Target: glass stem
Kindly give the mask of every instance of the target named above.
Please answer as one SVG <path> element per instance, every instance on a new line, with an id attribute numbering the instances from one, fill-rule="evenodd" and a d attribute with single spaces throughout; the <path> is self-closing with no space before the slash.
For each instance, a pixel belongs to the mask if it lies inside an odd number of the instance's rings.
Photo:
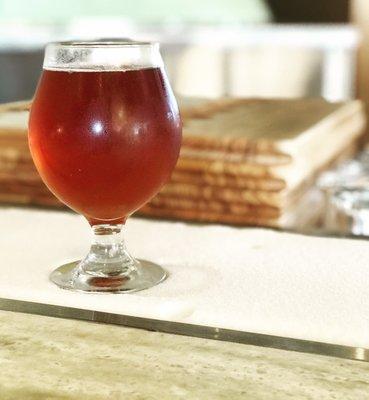
<path id="1" fill-rule="evenodd" d="M 92 226 L 93 236 L 93 241 L 89 252 L 85 258 L 79 264 L 77 273 L 85 274 L 97 277 L 104 277 L 109 278 L 127 275 L 135 270 L 138 262 L 130 255 L 126 249 L 123 237 L 122 230 L 123 225 L 119 224 L 104 224 Z"/>

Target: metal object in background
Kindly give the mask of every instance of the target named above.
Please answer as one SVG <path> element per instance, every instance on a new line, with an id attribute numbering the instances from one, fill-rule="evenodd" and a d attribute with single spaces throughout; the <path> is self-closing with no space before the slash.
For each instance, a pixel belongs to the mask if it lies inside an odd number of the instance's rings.
<path id="1" fill-rule="evenodd" d="M 361 236 L 369 236 L 369 150 L 364 151 L 355 159 L 344 162 L 335 169 L 323 173 L 318 180 L 317 184 L 324 194 L 325 200 L 325 213 L 324 228 L 330 232 L 342 234 L 351 234 Z"/>
<path id="2" fill-rule="evenodd" d="M 352 232 L 352 234 L 357 235 L 369 236 L 369 189 L 367 188 L 362 189 L 354 188 L 352 189 L 348 188 L 344 188 L 334 193 L 332 199 L 332 203 L 337 210 L 337 221 L 345 221 L 348 226 L 346 229 Z"/>

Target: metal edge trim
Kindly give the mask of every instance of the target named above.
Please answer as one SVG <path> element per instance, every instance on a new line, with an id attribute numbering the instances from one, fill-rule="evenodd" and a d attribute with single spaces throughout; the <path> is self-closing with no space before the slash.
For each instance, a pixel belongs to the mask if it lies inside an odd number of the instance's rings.
<path id="1" fill-rule="evenodd" d="M 118 325 L 151 331 L 224 341 L 256 346 L 335 357 L 359 361 L 369 362 L 369 349 L 314 341 L 249 332 L 199 325 L 138 317 L 62 306 L 3 298 L 0 298 L 0 310 L 38 315 L 43 316 L 62 318 Z"/>

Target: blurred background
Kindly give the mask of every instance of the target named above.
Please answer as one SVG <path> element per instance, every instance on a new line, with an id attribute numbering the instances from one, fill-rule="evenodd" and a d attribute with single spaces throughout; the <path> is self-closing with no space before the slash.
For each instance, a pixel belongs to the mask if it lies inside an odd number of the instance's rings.
<path id="1" fill-rule="evenodd" d="M 351 24 L 354 7 L 368 8 L 365 1 L 351 2 L 347 0 L 201 0 L 140 0 L 123 2 L 119 0 L 66 0 L 59 2 L 44 0 L 0 0 L 0 102 L 31 98 L 40 73 L 45 42 L 76 39 L 119 38 L 125 37 L 161 41 L 162 52 L 173 87 L 177 94 L 212 98 L 222 96 L 290 97 L 321 96 L 330 100 L 345 100 L 355 96 L 357 51 L 360 39 L 359 30 Z"/>
<path id="2" fill-rule="evenodd" d="M 232 129 L 263 143 L 267 139 L 278 148 L 279 140 L 273 141 L 273 128 L 280 128 L 287 137 L 291 129 L 300 130 L 286 152 L 292 163 L 283 169 L 272 161 L 266 166 L 263 153 L 257 160 L 254 150 L 250 152 L 254 167 L 271 168 L 264 180 L 252 175 L 241 176 L 235 172 L 210 173 L 209 154 L 201 149 L 193 156 L 194 145 L 184 140 L 178 167 L 161 200 L 175 202 L 167 209 L 157 200 L 154 216 L 182 218 L 183 211 L 194 213 L 189 219 L 212 222 L 251 223 L 247 218 L 259 213 L 274 213 L 273 226 L 288 226 L 280 220 L 284 213 L 293 214 L 292 207 L 301 206 L 303 215 L 317 206 L 302 207 L 302 194 L 308 194 L 315 188 L 318 175 L 324 170 L 337 167 L 344 157 L 346 161 L 341 169 L 332 171 L 318 182 L 327 199 L 316 204 L 323 206 L 323 220 L 337 206 L 350 220 L 357 219 L 356 226 L 337 227 L 337 216 L 335 211 L 328 225 L 335 231 L 369 235 L 369 152 L 362 149 L 365 138 L 365 120 L 369 96 L 369 0 L 140 0 L 123 2 L 119 0 L 66 0 L 59 2 L 44 0 L 0 0 L 0 103 L 32 99 L 41 71 L 45 44 L 49 41 L 126 38 L 161 42 L 162 53 L 171 84 L 179 99 L 184 118 L 185 138 L 195 134 L 197 124 L 206 124 L 201 128 L 206 137 L 222 120 L 222 134 L 232 136 Z M 23 111 L 23 120 L 10 116 L 7 108 L 2 118 L 3 142 L 0 155 L 0 170 L 4 175 L 0 189 L 3 201 L 25 204 L 55 204 L 48 192 L 37 193 L 45 189 L 32 163 L 24 134 L 21 151 L 14 130 L 27 132 L 27 104 Z M 200 111 L 186 113 L 184 100 L 189 97 L 202 99 L 212 111 L 203 118 Z M 210 104 L 212 100 L 224 98 L 244 98 L 243 106 L 234 101 L 232 107 Z M 235 165 L 226 148 L 213 163 L 223 162 L 224 168 Z M 206 169 L 195 171 L 193 163 L 201 157 L 208 163 Z M 306 139 L 307 126 L 318 131 L 314 139 Z M 211 206 L 219 208 L 209 219 L 205 214 Z M 258 225 L 269 225 L 270 220 L 256 219 Z M 305 140 L 312 140 L 311 148 L 301 146 Z M 272 107 L 266 99 L 280 99 Z M 226 191 L 219 203 L 219 187 Z M 181 163 L 191 163 L 191 170 L 181 167 Z M 280 199 L 274 203 L 270 200 L 278 192 Z M 256 103 L 247 103 L 250 98 L 263 99 Z M 227 196 L 230 189 L 235 196 L 231 202 Z M 326 146 L 321 145 L 324 136 L 328 142 Z M 319 125 L 328 124 L 321 133 Z M 250 160 L 241 159 L 241 167 Z M 296 214 L 296 221 L 301 221 L 301 214 Z M 334 105 L 323 101 L 344 103 Z M 306 98 L 314 98 L 314 105 Z M 184 204 L 183 197 L 190 201 Z"/>

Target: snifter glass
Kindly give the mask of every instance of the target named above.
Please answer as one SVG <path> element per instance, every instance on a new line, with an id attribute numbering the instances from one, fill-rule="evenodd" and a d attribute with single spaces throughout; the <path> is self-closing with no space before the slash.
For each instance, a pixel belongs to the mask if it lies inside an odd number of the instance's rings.
<path id="1" fill-rule="evenodd" d="M 164 269 L 154 263 L 133 258 L 126 249 L 122 236 L 122 229 L 128 217 L 158 192 L 164 183 L 168 180 L 178 158 L 181 139 L 181 123 L 176 102 L 166 76 L 157 43 L 121 41 L 105 42 L 54 42 L 46 46 L 43 70 L 32 105 L 29 123 L 29 144 L 34 162 L 44 182 L 55 196 L 72 209 L 85 216 L 93 230 L 93 241 L 90 251 L 84 259 L 61 266 L 49 276 L 53 282 L 62 288 L 81 291 L 104 292 L 128 292 L 148 288 L 162 281 L 166 275 Z"/>

